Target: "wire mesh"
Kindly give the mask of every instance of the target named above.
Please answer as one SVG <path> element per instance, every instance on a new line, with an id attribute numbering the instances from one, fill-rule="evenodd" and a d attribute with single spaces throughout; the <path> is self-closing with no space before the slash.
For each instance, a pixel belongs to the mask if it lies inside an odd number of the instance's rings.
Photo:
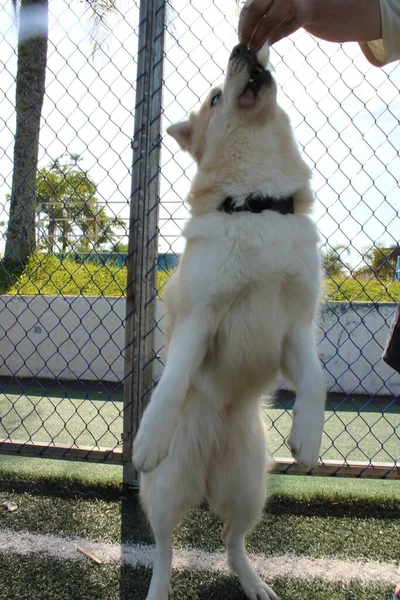
<path id="1" fill-rule="evenodd" d="M 125 325 L 125 306 L 132 154 L 131 139 L 133 133 L 139 14 L 139 3 L 65 1 L 60 2 L 18 3 L 14 15 L 11 2 L 2 3 L 0 10 L 0 51 L 2 66 L 2 86 L 0 127 L 2 140 L 0 205 L 2 216 L 0 323 L 0 451 L 60 457 L 121 461 L 122 452 Z"/>
<path id="2" fill-rule="evenodd" d="M 121 432 L 130 440 L 163 367 L 164 353 L 162 288 L 183 250 L 180 232 L 189 215 L 184 201 L 196 166 L 166 135 L 159 139 L 156 123 L 162 120 L 162 134 L 170 123 L 182 120 L 223 76 L 231 48 L 236 44 L 237 5 L 233 0 L 169 0 L 165 3 L 148 0 L 139 3 L 50 2 L 45 95 L 40 129 L 38 167 L 30 194 L 35 200 L 33 253 L 22 269 L 19 251 L 14 248 L 14 261 L 2 261 L 0 308 L 1 365 L 0 450 L 13 441 L 22 454 L 30 442 L 60 448 L 66 458 L 71 448 L 84 450 L 78 457 L 87 458 L 94 449 L 106 449 L 101 458 L 121 461 Z M 320 231 L 325 284 L 318 328 L 320 355 L 327 380 L 328 400 L 321 459 L 335 473 L 346 473 L 344 466 L 355 460 L 362 475 L 371 464 L 379 476 L 395 476 L 399 458 L 400 377 L 380 359 L 400 292 L 400 283 L 396 278 L 400 128 L 398 124 L 400 68 L 395 64 L 380 70 L 370 66 L 356 44 L 341 45 L 321 42 L 301 31 L 275 45 L 270 55 L 279 89 L 279 102 L 288 112 L 304 156 L 312 168 L 317 201 L 314 216 Z M 10 6 L 0 8 L 2 64 L 4 68 L 1 125 L 4 152 L 1 161 L 3 255 L 6 247 L 14 179 L 15 87 L 17 76 L 17 37 Z M 154 74 L 160 67 L 155 57 L 138 75 L 138 86 L 150 77 L 142 101 L 134 110 L 139 24 L 149 17 L 151 4 L 154 21 L 162 6 L 166 13 L 161 111 L 157 109 L 160 87 Z M 130 247 L 136 297 L 132 395 L 132 411 L 123 411 L 122 384 L 128 375 L 124 373 L 126 269 L 128 238 L 141 222 L 141 249 Z M 292 469 L 287 441 L 294 397 L 282 380 L 277 396 L 265 406 L 271 453 L 283 470 Z M 128 199 L 145 195 L 144 213 L 129 220 Z M 152 51 L 161 34 L 149 23 L 142 50 Z M 131 136 L 133 131 L 134 170 L 131 193 Z M 149 102 L 150 112 L 142 111 L 144 101 Z M 143 113 L 151 122 L 138 122 Z M 22 226 L 15 237 L 25 238 Z M 161 148 L 161 160 L 153 158 Z"/>
<path id="3" fill-rule="evenodd" d="M 302 30 L 272 47 L 271 59 L 279 89 L 278 101 L 288 112 L 304 157 L 313 170 L 313 186 L 317 199 L 314 216 L 321 234 L 321 256 L 324 273 L 323 299 L 317 325 L 320 357 L 324 367 L 328 392 L 325 428 L 321 452 L 322 472 L 348 474 L 347 465 L 352 464 L 354 474 L 398 476 L 400 407 L 399 403 L 400 379 L 381 359 L 400 292 L 400 284 L 395 275 L 396 259 L 399 253 L 398 222 L 400 129 L 398 124 L 400 68 L 395 64 L 379 70 L 368 63 L 357 44 L 336 44 L 319 41 Z M 236 30 L 238 9 L 235 4 L 216 0 L 204 2 L 182 0 L 170 2 L 165 61 L 163 115 L 165 125 L 181 120 L 200 103 L 210 88 L 222 79 L 231 49 L 237 42 Z M 178 150 L 174 141 L 164 136 L 162 151 L 160 224 L 159 228 L 160 248 L 175 257 L 183 251 L 179 234 L 188 214 L 184 201 L 195 168 L 189 156 Z M 283 380 L 273 401 L 266 399 L 265 418 L 269 431 L 270 450 L 280 470 L 293 469 L 287 444 L 294 397 Z M 156 336 L 155 354 L 163 357 L 163 337 L 161 333 Z M 162 309 L 156 326 L 162 331 Z M 163 368 L 161 364 L 156 370 L 156 381 Z"/>

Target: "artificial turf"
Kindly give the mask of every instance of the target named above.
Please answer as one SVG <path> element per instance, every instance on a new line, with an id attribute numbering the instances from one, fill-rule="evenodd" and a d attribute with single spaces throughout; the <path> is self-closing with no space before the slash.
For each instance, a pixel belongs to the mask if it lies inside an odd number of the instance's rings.
<path id="1" fill-rule="evenodd" d="M 121 386 L 116 384 L 99 384 L 76 382 L 56 382 L 48 380 L 10 380 L 3 378 L 0 387 L 0 439 L 27 440 L 39 442 L 93 447 L 116 448 L 121 445 L 121 433 L 123 429 L 122 416 L 123 407 Z M 342 398 L 339 394 L 328 394 L 325 416 L 325 424 L 321 447 L 322 460 L 368 461 L 394 463 L 399 457 L 400 403 L 388 397 L 372 398 L 364 396 Z M 268 445 L 272 456 L 284 458 L 292 455 L 286 442 L 292 425 L 293 393 L 281 391 L 274 400 L 265 402 L 264 418 L 268 431 Z"/>
<path id="2" fill-rule="evenodd" d="M 250 552 L 268 555 L 278 555 L 287 553 L 290 538 L 290 551 L 299 556 L 365 559 L 381 561 L 400 561 L 400 547 L 393 541 L 400 538 L 400 499 L 371 500 L 337 496 L 334 501 L 321 497 L 310 500 L 275 494 L 267 505 L 260 523 L 248 537 L 247 546 Z M 109 486 L 108 496 L 97 489 L 85 491 L 61 484 L 58 489 L 36 488 L 33 483 L 16 485 L 10 480 L 0 482 L 0 502 L 17 503 L 18 511 L 11 513 L 0 511 L 0 528 L 70 537 L 84 537 L 117 543 L 121 541 L 152 544 L 153 539 L 137 498 Z M 190 510 L 187 517 L 180 522 L 174 533 L 174 546 L 184 548 L 197 548 L 208 552 L 223 551 L 224 547 L 220 537 L 222 522 L 206 506 Z"/>
<path id="3" fill-rule="evenodd" d="M 24 440 L 28 438 L 36 442 L 112 448 L 118 447 L 121 443 L 122 421 L 122 401 L 107 398 L 101 393 L 99 397 L 81 398 L 35 396 L 23 393 L 16 394 L 4 393 L 0 395 L 0 412 L 3 416 L 0 426 L 0 438 L 6 439 L 9 434 L 12 440 Z M 397 431 L 400 427 L 400 411 L 398 403 L 379 409 L 371 404 L 362 409 L 348 402 L 333 410 L 328 406 L 326 410 L 324 432 L 321 447 L 321 455 L 324 460 L 342 460 L 369 461 L 394 463 L 399 457 L 398 451 L 399 440 Z M 292 422 L 292 410 L 280 405 L 265 408 L 264 417 L 268 432 L 268 445 L 272 454 L 277 457 L 290 457 L 290 450 L 285 441 L 289 435 Z"/>
<path id="4" fill-rule="evenodd" d="M 66 493 L 70 490 L 83 490 L 82 493 L 88 493 L 87 490 L 95 490 L 100 495 L 109 495 L 112 488 L 118 493 L 122 478 L 122 466 L 101 463 L 78 462 L 16 456 L 0 455 L 0 479 L 5 485 L 8 480 L 14 486 L 32 484 L 36 489 L 55 490 L 57 494 L 61 488 Z M 310 501 L 317 499 L 325 499 L 330 502 L 347 497 L 367 501 L 373 500 L 377 502 L 400 499 L 400 480 L 382 479 L 329 477 L 294 475 L 268 475 L 268 487 L 271 494 L 287 495 L 289 498 Z"/>
<path id="5" fill-rule="evenodd" d="M 63 561 L 35 556 L 18 556 L 3 554 L 0 558 L 0 568 L 2 584 L 0 588 L 0 600 L 145 600 L 151 574 L 148 569 L 113 565 L 94 565 L 88 562 L 79 562 Z M 391 600 L 393 593 L 392 589 L 381 585 L 370 586 L 367 590 L 359 585 L 347 586 L 340 583 L 329 583 L 316 580 L 307 582 L 289 579 L 268 581 L 282 600 L 365 600 L 370 598 L 376 600 Z M 180 571 L 172 574 L 173 600 L 246 600 L 236 579 L 221 574 Z"/>
<path id="6" fill-rule="evenodd" d="M 272 493 L 261 522 L 249 536 L 247 546 L 251 553 L 267 556 L 279 556 L 289 552 L 295 556 L 400 562 L 400 550 L 396 541 L 400 536 L 400 481 L 363 481 L 279 475 L 268 477 Z M 107 468 L 103 478 L 93 479 L 92 465 L 81 465 L 75 472 L 70 467 L 65 478 L 61 476 L 63 462 L 34 459 L 22 459 L 19 470 L 14 460 L 0 464 L 0 502 L 15 502 L 18 508 L 15 512 L 0 511 L 0 529 L 24 532 L 50 534 L 62 537 L 78 537 L 116 543 L 153 543 L 153 538 L 136 496 L 119 486 L 121 468 Z M 85 560 L 73 562 L 35 555 L 23 556 L 0 552 L 0 600 L 145 600 L 150 576 L 149 569 L 107 564 L 99 566 Z M 367 590 L 361 586 L 314 580 L 308 582 L 288 579 L 269 582 L 283 600 L 363 600 L 367 598 L 392 600 L 393 590 L 381 585 L 370 586 Z M 173 572 L 174 600 L 245 600 L 236 580 L 219 573 L 183 571 Z M 191 511 L 175 530 L 174 548 L 189 549 L 195 548 L 211 552 L 224 550 L 220 537 L 221 522 L 206 506 Z M 44 465 L 53 476 L 38 475 L 35 465 Z M 59 470 L 51 470 L 58 464 Z"/>

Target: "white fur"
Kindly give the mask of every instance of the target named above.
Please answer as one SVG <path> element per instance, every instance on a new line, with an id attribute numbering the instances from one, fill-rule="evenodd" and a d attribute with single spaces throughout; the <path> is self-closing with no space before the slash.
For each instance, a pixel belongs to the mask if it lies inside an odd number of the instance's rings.
<path id="1" fill-rule="evenodd" d="M 308 215 L 313 198 L 309 185 L 310 172 L 299 154 L 286 114 L 276 105 L 276 85 L 272 84 L 259 92 L 255 106 L 250 111 L 240 107 L 238 99 L 248 81 L 250 71 L 244 58 L 231 59 L 219 102 L 210 107 L 213 91 L 198 113 L 191 116 L 188 122 L 171 128 L 170 132 L 197 160 L 198 168 L 189 197 L 193 215 L 183 232 L 187 242 L 179 267 L 168 283 L 164 298 L 167 311 L 168 354 L 164 372 L 143 417 L 134 445 L 134 463 L 141 472 L 141 496 L 156 539 L 156 553 L 152 580 L 147 600 L 168 600 L 172 555 L 171 537 L 174 526 L 190 506 L 197 505 L 205 498 L 226 523 L 222 535 L 227 546 L 229 563 L 250 600 L 277 600 L 277 596 L 258 576 L 249 563 L 244 546 L 245 535 L 260 519 L 266 497 L 267 449 L 260 404 L 260 393 L 273 390 L 280 370 L 291 380 L 297 393 L 292 430 L 289 441 L 294 457 L 309 470 L 317 463 L 324 418 L 325 386 L 314 337 L 313 324 L 319 296 L 319 272 L 318 235 L 314 224 Z M 277 197 L 293 194 L 295 201 L 295 215 L 284 215 L 274 212 L 227 214 L 217 209 L 226 196 L 234 196 L 240 204 L 248 193 L 259 190 Z"/>

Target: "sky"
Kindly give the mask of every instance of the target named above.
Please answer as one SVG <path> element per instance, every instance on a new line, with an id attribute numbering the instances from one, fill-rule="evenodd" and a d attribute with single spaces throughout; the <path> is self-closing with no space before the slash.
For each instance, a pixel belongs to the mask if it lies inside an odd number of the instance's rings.
<path id="1" fill-rule="evenodd" d="M 400 113 L 400 66 L 394 63 L 381 70 L 371 66 L 354 43 L 342 45 L 318 41 L 302 30 L 272 47 L 271 60 L 279 89 L 278 101 L 288 112 L 304 157 L 314 172 L 313 185 L 317 198 L 314 216 L 322 236 L 331 246 L 343 243 L 350 251 L 343 250 L 343 259 L 354 266 L 358 264 L 363 250 L 376 242 L 391 246 L 399 240 L 398 209 L 399 205 L 400 143 L 399 117 Z M 128 220 L 132 154 L 130 146 L 134 125 L 138 8 L 136 3 L 120 0 L 116 13 L 107 17 L 109 29 L 104 29 L 101 47 L 93 56 L 87 6 L 77 0 L 50 0 L 49 56 L 40 144 L 39 166 L 43 166 L 66 152 L 82 154 L 83 166 L 97 184 L 99 199 L 106 204 L 108 213 Z M 167 10 L 168 22 L 165 49 L 162 131 L 172 122 L 181 120 L 196 107 L 211 87 L 222 80 L 230 51 L 236 43 L 237 8 L 234 0 L 171 0 Z M 189 156 L 178 150 L 176 143 L 164 134 L 161 161 L 160 251 L 181 252 L 184 246 L 178 235 L 189 214 L 184 202 L 195 167 Z M 7 219 L 6 194 L 10 192 L 12 170 L 16 60 L 16 31 L 12 25 L 11 1 L 0 5 L 0 107 L 0 221 Z"/>

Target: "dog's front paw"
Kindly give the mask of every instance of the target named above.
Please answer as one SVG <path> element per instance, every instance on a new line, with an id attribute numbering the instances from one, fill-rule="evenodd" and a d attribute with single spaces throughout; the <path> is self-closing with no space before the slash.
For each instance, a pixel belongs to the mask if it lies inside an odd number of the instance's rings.
<path id="1" fill-rule="evenodd" d="M 140 429 L 135 439 L 133 450 L 133 462 L 138 472 L 149 472 L 155 469 L 167 454 L 168 450 L 169 441 L 158 438 L 150 431 Z"/>
<path id="2" fill-rule="evenodd" d="M 291 433 L 288 441 L 293 456 L 302 467 L 307 471 L 311 470 L 318 462 L 324 421 L 323 414 L 319 415 L 303 408 L 295 411 Z"/>
<path id="3" fill-rule="evenodd" d="M 170 442 L 177 422 L 167 412 L 160 409 L 154 410 L 150 403 L 143 416 L 141 424 L 133 445 L 133 462 L 137 470 L 143 472 L 149 472 L 155 469 L 168 453 Z"/>

